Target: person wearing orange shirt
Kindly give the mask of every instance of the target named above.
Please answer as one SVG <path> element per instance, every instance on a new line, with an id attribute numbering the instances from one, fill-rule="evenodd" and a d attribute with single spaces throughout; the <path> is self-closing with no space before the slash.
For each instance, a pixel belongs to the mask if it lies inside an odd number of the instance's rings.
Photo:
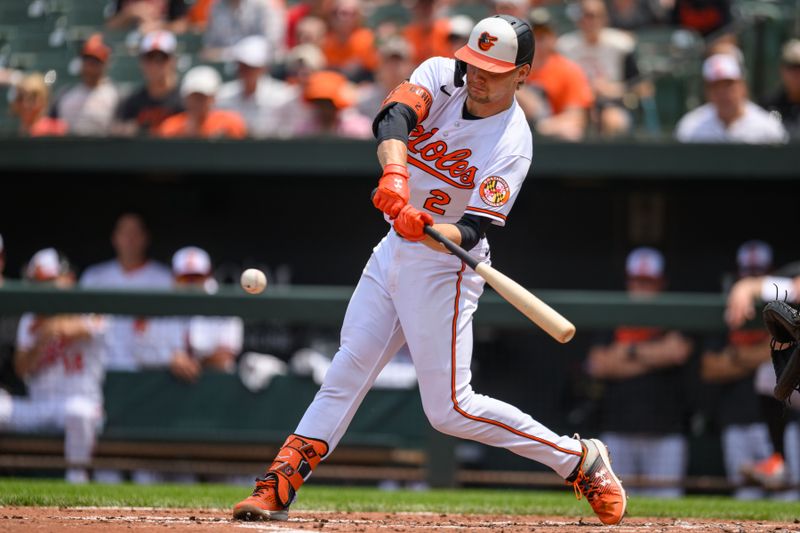
<path id="1" fill-rule="evenodd" d="M 377 65 L 377 56 L 374 44 L 374 35 L 371 30 L 362 25 L 362 8 L 359 0 L 336 0 L 328 14 L 327 20 L 329 29 L 323 43 L 322 50 L 326 58 L 328 67 L 339 71 L 353 81 L 360 81 L 367 78 L 375 69 Z"/>
<path id="2" fill-rule="evenodd" d="M 19 135 L 32 137 L 43 136 L 64 136 L 67 132 L 67 124 L 62 120 L 55 118 L 51 118 L 46 115 L 49 97 L 49 90 L 43 76 L 37 72 L 24 77 L 15 88 L 15 97 L 11 105 L 11 112 L 19 118 Z"/>
<path id="3" fill-rule="evenodd" d="M 158 129 L 158 134 L 163 137 L 225 138 L 242 139 L 248 134 L 245 122 L 239 114 L 231 111 L 214 109 L 215 98 L 222 82 L 219 73 L 211 67 L 202 65 L 190 69 L 185 75 L 181 85 L 181 93 L 186 111 L 167 118 Z"/>
<path id="4" fill-rule="evenodd" d="M 529 120 L 533 120 L 537 132 L 569 141 L 580 141 L 584 136 L 587 128 L 589 111 L 594 101 L 594 96 L 587 79 L 580 66 L 558 53 L 555 48 L 557 36 L 545 12 L 537 10 L 534 15 L 534 22 L 533 26 L 537 51 L 534 58 L 530 75 L 527 80 L 527 88 L 535 91 L 536 95 L 520 91 L 519 101 Z"/>
<path id="5" fill-rule="evenodd" d="M 436 0 L 416 0 L 412 12 L 413 20 L 402 30 L 403 37 L 411 44 L 413 52 L 412 58 L 416 66 L 428 58 L 437 56 L 452 57 L 448 43 L 448 38 L 450 30 L 450 21 L 446 18 L 438 17 L 438 8 Z"/>

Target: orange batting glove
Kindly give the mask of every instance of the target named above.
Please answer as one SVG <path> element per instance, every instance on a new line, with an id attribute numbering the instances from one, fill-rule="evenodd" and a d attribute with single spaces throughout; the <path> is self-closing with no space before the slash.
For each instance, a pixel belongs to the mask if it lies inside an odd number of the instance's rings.
<path id="1" fill-rule="evenodd" d="M 400 211 L 394 222 L 394 228 L 398 234 L 407 240 L 415 242 L 421 241 L 425 238 L 424 225 L 433 225 L 434 222 L 431 215 L 418 210 L 412 206 L 407 204 Z"/>
<path id="2" fill-rule="evenodd" d="M 397 217 L 401 209 L 406 206 L 409 200 L 409 193 L 408 184 L 409 174 L 405 165 L 397 164 L 387 164 L 384 168 L 375 194 L 372 199 L 374 206 L 393 219 Z"/>

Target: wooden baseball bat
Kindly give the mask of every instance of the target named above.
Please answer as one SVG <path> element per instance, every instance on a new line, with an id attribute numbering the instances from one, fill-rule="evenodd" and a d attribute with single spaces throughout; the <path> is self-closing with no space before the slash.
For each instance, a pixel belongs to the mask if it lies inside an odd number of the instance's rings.
<path id="1" fill-rule="evenodd" d="M 576 329 L 573 324 L 548 305 L 512 279 L 488 265 L 481 263 L 461 247 L 431 227 L 426 225 L 423 232 L 441 244 L 477 273 L 505 299 L 530 320 L 559 342 L 567 344 L 574 336 Z M 370 199 L 376 194 L 378 188 L 371 191 Z"/>
<path id="2" fill-rule="evenodd" d="M 518 283 L 504 274 L 490 266 L 480 262 L 461 247 L 431 227 L 426 225 L 423 232 L 444 246 L 478 274 L 504 298 L 528 318 L 556 340 L 562 343 L 567 343 L 573 338 L 576 331 L 575 326 L 563 316 Z"/>

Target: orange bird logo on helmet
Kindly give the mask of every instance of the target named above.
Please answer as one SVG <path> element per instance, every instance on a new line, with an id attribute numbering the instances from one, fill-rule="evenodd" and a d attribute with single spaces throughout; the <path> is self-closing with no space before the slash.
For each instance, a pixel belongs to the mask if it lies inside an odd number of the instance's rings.
<path id="1" fill-rule="evenodd" d="M 487 32 L 484 32 L 479 36 L 478 43 L 479 48 L 483 51 L 487 51 L 494 45 L 498 38 L 491 35 Z"/>

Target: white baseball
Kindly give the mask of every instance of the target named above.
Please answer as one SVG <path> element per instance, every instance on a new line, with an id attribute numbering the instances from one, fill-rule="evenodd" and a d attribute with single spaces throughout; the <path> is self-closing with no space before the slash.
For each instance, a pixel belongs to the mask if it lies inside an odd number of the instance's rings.
<path id="1" fill-rule="evenodd" d="M 265 275 L 261 270 L 250 268 L 243 272 L 240 280 L 242 288 L 249 293 L 254 294 L 258 294 L 264 291 L 267 286 L 267 280 Z"/>

